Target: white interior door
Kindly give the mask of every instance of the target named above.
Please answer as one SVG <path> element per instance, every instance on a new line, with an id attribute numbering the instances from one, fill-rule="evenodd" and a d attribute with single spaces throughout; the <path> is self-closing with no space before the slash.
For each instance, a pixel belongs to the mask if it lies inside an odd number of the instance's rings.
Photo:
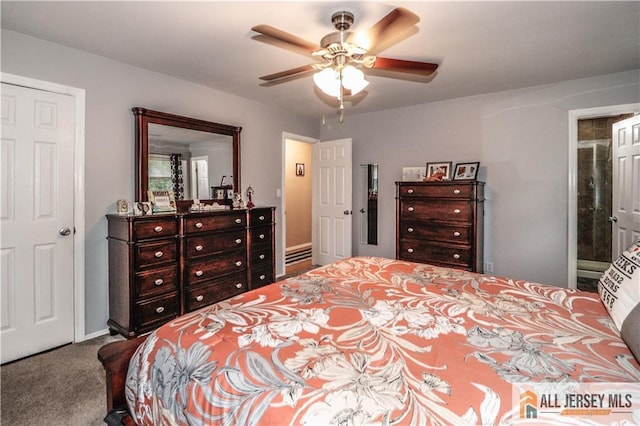
<path id="1" fill-rule="evenodd" d="M 640 239 L 640 114 L 628 119 L 615 123 L 612 131 L 613 177 L 614 183 L 612 197 L 612 259 L 616 259 L 634 241 Z"/>
<path id="2" fill-rule="evenodd" d="M 195 199 L 205 199 L 214 198 L 210 192 L 210 188 L 208 170 L 208 157 L 195 157 L 191 159 L 191 179 L 193 191 L 192 198 Z"/>
<path id="3" fill-rule="evenodd" d="M 1 217 L 1 359 L 3 363 L 74 341 L 74 230 L 73 226 L 75 99 L 69 96 L 2 83 L 2 148 Z"/>
<path id="4" fill-rule="evenodd" d="M 312 239 L 313 243 L 312 256 L 313 265 L 325 265 L 339 259 L 351 256 L 352 246 L 352 139 L 347 139 L 320 142 L 313 146 L 313 198 L 312 203 L 313 221 Z"/>

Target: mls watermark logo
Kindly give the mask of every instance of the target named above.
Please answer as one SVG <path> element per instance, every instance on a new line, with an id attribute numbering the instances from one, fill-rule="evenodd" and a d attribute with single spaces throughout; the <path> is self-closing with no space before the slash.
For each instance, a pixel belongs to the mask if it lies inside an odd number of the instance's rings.
<path id="1" fill-rule="evenodd" d="M 527 419 L 533 419 L 537 418 L 538 414 L 537 405 L 538 407 L 538 397 L 536 393 L 530 390 L 520 393 L 520 418 Z"/>
<path id="2" fill-rule="evenodd" d="M 589 383 L 573 382 L 551 383 L 523 383 L 513 384 L 512 391 L 513 408 L 510 423 L 527 424 L 543 424 L 573 422 L 570 418 L 591 422 L 609 424 L 615 423 L 622 424 L 640 424 L 640 383 L 636 382 L 614 383 L 609 382 Z"/>

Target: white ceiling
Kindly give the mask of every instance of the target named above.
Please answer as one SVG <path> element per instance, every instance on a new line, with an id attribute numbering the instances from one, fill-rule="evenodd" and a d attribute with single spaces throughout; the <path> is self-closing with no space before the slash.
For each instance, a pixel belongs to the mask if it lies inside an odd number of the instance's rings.
<path id="1" fill-rule="evenodd" d="M 640 1 L 614 2 L 575 1 L 561 2 L 453 2 L 341 2 L 327 1 L 305 2 L 128 1 L 122 2 L 1 1 L 1 5 L 2 27 L 90 52 L 116 60 L 315 117 L 333 113 L 336 103 L 315 90 L 310 76 L 271 87 L 260 87 L 258 77 L 310 63 L 308 57 L 250 39 L 253 25 L 268 24 L 315 43 L 332 30 L 330 15 L 337 10 L 350 10 L 355 16 L 354 31 L 366 30 L 397 6 L 403 6 L 420 16 L 418 33 L 381 53 L 384 57 L 440 63 L 436 77 L 427 83 L 370 76 L 366 94 L 353 103 L 346 103 L 347 114 L 380 110 L 625 71 L 640 68 Z"/>

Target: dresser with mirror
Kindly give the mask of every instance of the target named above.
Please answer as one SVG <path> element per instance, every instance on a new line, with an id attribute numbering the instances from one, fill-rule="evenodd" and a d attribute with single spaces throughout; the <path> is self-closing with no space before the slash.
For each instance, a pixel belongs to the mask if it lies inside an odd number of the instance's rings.
<path id="1" fill-rule="evenodd" d="M 119 333 L 128 338 L 147 333 L 173 318 L 252 289 L 272 283 L 275 279 L 275 207 L 233 208 L 232 194 L 240 191 L 240 127 L 232 126 L 140 108 L 133 108 L 135 129 L 136 169 L 136 198 L 134 205 L 149 205 L 149 191 L 170 191 L 175 199 L 173 211 L 150 214 L 108 214 L 109 276 L 109 328 L 112 334 Z"/>

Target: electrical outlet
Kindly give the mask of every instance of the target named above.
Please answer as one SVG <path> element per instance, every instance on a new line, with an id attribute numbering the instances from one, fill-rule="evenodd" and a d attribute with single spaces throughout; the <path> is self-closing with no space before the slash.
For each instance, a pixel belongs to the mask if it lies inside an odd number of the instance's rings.
<path id="1" fill-rule="evenodd" d="M 494 266 L 493 262 L 487 261 L 485 261 L 485 272 L 490 273 L 494 272 Z"/>

